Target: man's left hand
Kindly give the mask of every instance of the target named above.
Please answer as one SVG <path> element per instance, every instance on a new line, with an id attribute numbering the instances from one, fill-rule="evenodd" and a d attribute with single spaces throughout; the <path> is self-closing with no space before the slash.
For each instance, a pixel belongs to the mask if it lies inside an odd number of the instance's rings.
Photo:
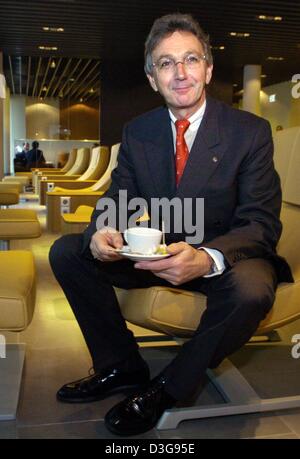
<path id="1" fill-rule="evenodd" d="M 209 254 L 203 250 L 198 250 L 183 241 L 178 243 L 173 243 L 167 247 L 167 252 L 171 254 L 172 256 L 156 261 L 142 261 L 135 264 L 135 268 L 149 270 L 159 277 L 166 280 L 174 285 L 180 285 L 202 276 L 209 274 L 213 263 L 213 261 Z"/>

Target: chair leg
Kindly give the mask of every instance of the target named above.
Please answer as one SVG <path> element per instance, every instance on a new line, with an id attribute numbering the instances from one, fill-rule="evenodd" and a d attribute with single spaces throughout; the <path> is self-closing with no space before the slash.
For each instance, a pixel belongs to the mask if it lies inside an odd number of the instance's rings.
<path id="1" fill-rule="evenodd" d="M 261 399 L 235 366 L 229 360 L 225 359 L 219 367 L 213 371 L 207 371 L 208 377 L 217 389 L 224 399 L 225 403 L 189 407 L 175 408 L 165 411 L 155 427 L 159 430 L 170 429 L 176 429 L 179 423 L 184 420 L 196 419 L 253 413 L 264 412 L 300 407 L 300 395 L 294 396 L 265 399 Z"/>
<path id="2" fill-rule="evenodd" d="M 25 344 L 6 344 L 5 355 L 0 356 L 0 421 L 12 420 L 16 418 L 22 374 L 25 355 Z"/>

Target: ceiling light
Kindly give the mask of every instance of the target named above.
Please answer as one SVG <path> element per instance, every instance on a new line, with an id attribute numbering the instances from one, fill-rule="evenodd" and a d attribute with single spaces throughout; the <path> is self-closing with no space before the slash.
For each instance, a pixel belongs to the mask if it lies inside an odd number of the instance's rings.
<path id="1" fill-rule="evenodd" d="M 269 56 L 268 55 L 267 60 L 274 61 L 283 61 L 284 59 L 284 57 L 279 56 L 281 57 Z"/>
<path id="2" fill-rule="evenodd" d="M 259 15 L 258 17 L 257 15 L 257 19 L 265 21 L 270 21 L 277 22 L 282 21 L 282 17 L 280 16 L 263 15 Z"/>
<path id="3" fill-rule="evenodd" d="M 221 46 L 211 46 L 211 49 L 214 50 L 224 50 L 225 48 L 225 46 L 223 45 L 219 45 Z"/>
<path id="4" fill-rule="evenodd" d="M 70 82 L 74 82 L 76 80 L 74 78 L 70 78 L 69 80 Z"/>
<path id="5" fill-rule="evenodd" d="M 45 84 L 42 89 L 42 91 L 47 91 L 47 87 Z"/>
<path id="6" fill-rule="evenodd" d="M 55 46 L 49 46 L 41 45 L 37 47 L 41 50 L 52 51 L 56 51 L 59 49 Z"/>
<path id="7" fill-rule="evenodd" d="M 94 89 L 92 87 L 89 92 L 92 93 L 94 93 Z"/>
<path id="8" fill-rule="evenodd" d="M 237 87 L 238 85 L 239 84 L 235 83 L 234 82 L 233 87 Z"/>
<path id="9" fill-rule="evenodd" d="M 266 78 L 268 76 L 266 74 L 262 74 L 261 77 L 262 78 Z"/>
<path id="10" fill-rule="evenodd" d="M 232 36 L 240 38 L 245 38 L 250 36 L 250 33 L 233 32 L 232 32 L 231 31 L 229 35 Z"/>
<path id="11" fill-rule="evenodd" d="M 64 28 L 60 27 L 59 28 L 53 27 L 44 26 L 42 29 L 45 31 L 54 32 L 64 32 Z"/>
<path id="12" fill-rule="evenodd" d="M 50 65 L 51 68 L 56 68 L 56 64 L 54 60 L 53 59 Z"/>

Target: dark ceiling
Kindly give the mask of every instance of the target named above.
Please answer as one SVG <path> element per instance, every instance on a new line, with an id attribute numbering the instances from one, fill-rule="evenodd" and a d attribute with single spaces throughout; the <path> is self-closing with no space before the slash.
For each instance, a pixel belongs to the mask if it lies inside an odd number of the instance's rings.
<path id="1" fill-rule="evenodd" d="M 300 72 L 300 1 L 270 0 L 93 0 L 41 0 L 37 1 L 25 0 L 0 0 L 0 45 L 4 53 L 4 68 L 6 77 L 12 92 L 38 96 L 55 96 L 92 99 L 99 96 L 99 75 L 101 75 L 101 63 L 127 61 L 143 68 L 143 43 L 154 19 L 164 14 L 177 11 L 193 14 L 211 38 L 215 63 L 225 80 L 238 84 L 235 90 L 241 89 L 242 81 L 242 69 L 245 64 L 262 64 L 262 74 L 268 75 L 262 80 L 264 86 L 283 81 L 290 80 L 293 74 Z M 281 21 L 258 20 L 259 15 L 283 17 Z M 44 27 L 64 27 L 64 32 L 43 31 Z M 248 33 L 250 37 L 242 38 L 231 36 L 229 32 Z M 38 46 L 57 47 L 57 51 L 40 50 Z M 282 56 L 283 60 L 267 60 L 269 56 L 277 58 Z M 51 64 L 54 59 L 56 67 L 52 69 Z M 224 45 L 223 50 L 213 48 Z"/>

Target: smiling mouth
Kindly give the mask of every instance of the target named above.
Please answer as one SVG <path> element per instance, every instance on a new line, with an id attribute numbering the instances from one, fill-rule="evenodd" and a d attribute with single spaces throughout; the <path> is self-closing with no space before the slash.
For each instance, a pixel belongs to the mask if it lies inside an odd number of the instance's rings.
<path id="1" fill-rule="evenodd" d="M 190 90 L 191 89 L 190 85 L 189 87 L 182 87 L 174 88 L 174 91 L 177 92 L 186 92 Z"/>

